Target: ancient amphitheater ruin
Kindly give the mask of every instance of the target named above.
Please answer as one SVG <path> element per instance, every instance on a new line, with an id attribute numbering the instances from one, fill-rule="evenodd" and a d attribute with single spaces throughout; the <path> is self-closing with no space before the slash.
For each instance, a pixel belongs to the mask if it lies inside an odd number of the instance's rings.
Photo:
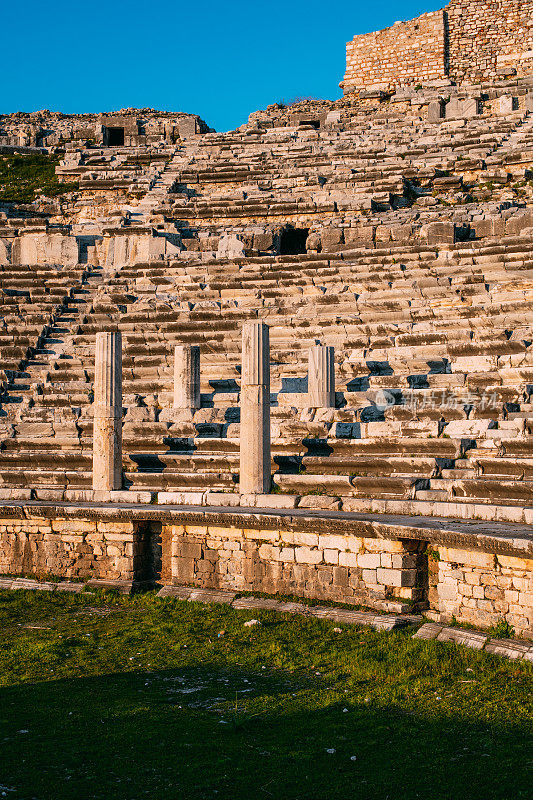
<path id="1" fill-rule="evenodd" d="M 533 636 L 533 3 L 453 0 L 446 9 L 349 42 L 342 99 L 269 106 L 233 132 L 217 133 L 195 115 L 128 109 L 115 114 L 71 116 L 46 111 L 0 117 L 0 154 L 58 154 L 57 178 L 75 185 L 68 193 L 0 206 L 0 571 L 6 575 L 37 576 L 131 589 L 156 582 L 179 595 L 184 586 L 219 590 L 221 600 L 243 590 L 324 598 L 400 614 L 422 609 L 430 619 L 487 627 L 504 618 L 521 636 Z"/>

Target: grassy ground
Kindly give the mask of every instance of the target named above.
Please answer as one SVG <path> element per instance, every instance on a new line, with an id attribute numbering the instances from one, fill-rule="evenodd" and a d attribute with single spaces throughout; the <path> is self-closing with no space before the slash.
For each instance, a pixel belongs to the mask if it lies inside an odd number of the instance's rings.
<path id="1" fill-rule="evenodd" d="M 408 631 L 387 633 L 341 625 L 326 621 L 262 611 L 235 611 L 227 607 L 158 599 L 151 594 L 122 599 L 102 594 L 72 596 L 40 592 L 1 592 L 0 600 L 0 795 L 15 800 L 72 798 L 116 800 L 167 799 L 281 800 L 380 799 L 473 800 L 530 798 L 533 761 L 533 665 L 507 661 L 451 645 L 413 640 Z M 243 626 L 251 618 L 261 619 L 261 625 Z"/>
<path id="2" fill-rule="evenodd" d="M 42 194 L 48 197 L 54 197 L 78 188 L 78 183 L 60 183 L 55 176 L 55 166 L 60 163 L 58 157 L 42 154 L 0 156 L 0 201 L 4 202 L 25 203 L 30 203 L 38 196 Z"/>

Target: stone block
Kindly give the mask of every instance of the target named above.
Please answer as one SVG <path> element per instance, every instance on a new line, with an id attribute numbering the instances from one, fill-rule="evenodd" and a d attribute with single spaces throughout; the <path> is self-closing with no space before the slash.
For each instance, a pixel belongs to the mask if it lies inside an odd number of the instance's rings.
<path id="1" fill-rule="evenodd" d="M 445 627 L 437 636 L 437 641 L 444 642 L 453 642 L 467 646 L 479 650 L 483 649 L 487 640 L 487 635 L 479 632 L 471 631 L 458 628 L 449 628 Z"/>
<path id="2" fill-rule="evenodd" d="M 457 586 L 452 584 L 439 584 L 437 588 L 438 596 L 440 601 L 458 601 L 458 593 Z M 481 590 L 482 594 L 483 597 L 483 590 Z"/>
<path id="3" fill-rule="evenodd" d="M 320 564 L 323 560 L 323 552 L 319 550 L 310 548 L 305 546 L 295 548 L 295 556 L 296 562 L 304 564 Z"/>
<path id="4" fill-rule="evenodd" d="M 514 660 L 521 659 L 530 652 L 530 645 L 513 640 L 503 639 L 505 640 L 492 639 L 485 647 L 485 652 L 506 657 Z"/>
<path id="5" fill-rule="evenodd" d="M 286 495 L 264 494 L 259 494 L 255 496 L 255 507 L 260 508 L 269 508 L 276 509 L 295 508 L 299 499 L 300 499 L 298 495 Z"/>
<path id="6" fill-rule="evenodd" d="M 280 551 L 280 560 L 286 562 L 295 562 L 295 549 L 290 547 L 282 547 Z"/>
<path id="7" fill-rule="evenodd" d="M 358 558 L 357 554 L 353 553 L 345 552 L 341 551 L 339 554 L 339 560 L 338 562 L 340 566 L 352 568 L 358 568 Z"/>
<path id="8" fill-rule="evenodd" d="M 369 589 L 371 584 L 373 586 L 378 584 L 377 577 L 377 571 L 375 570 L 364 569 L 362 572 L 362 579 Z"/>
<path id="9" fill-rule="evenodd" d="M 347 549 L 346 543 L 347 545 L 346 537 L 341 535 L 329 534 L 325 534 L 323 535 L 319 535 L 319 540 L 318 544 L 321 549 L 325 549 L 325 548 L 338 550 L 343 551 Z"/>
<path id="10" fill-rule="evenodd" d="M 279 538 L 279 532 L 275 530 L 271 530 L 243 529 L 243 534 L 245 539 L 261 541 L 276 542 Z"/>
<path id="11" fill-rule="evenodd" d="M 184 492 L 167 491 L 163 492 L 158 492 L 157 499 L 157 503 L 164 505 L 177 505 L 198 506 L 202 506 L 203 500 L 203 493 L 199 492 Z"/>
<path id="12" fill-rule="evenodd" d="M 298 508 L 319 509 L 325 510 L 332 509 L 338 510 L 341 506 L 341 503 L 338 498 L 329 496 L 325 494 L 323 495 L 309 495 L 301 497 L 298 503 Z"/>
<path id="13" fill-rule="evenodd" d="M 456 231 L 454 222 L 442 221 L 439 222 L 435 221 L 422 226 L 420 230 L 421 238 L 425 240 L 428 245 L 447 244 L 453 244 L 456 240 Z"/>
<path id="14" fill-rule="evenodd" d="M 443 119 L 445 110 L 444 104 L 442 100 L 434 100 L 429 102 L 428 107 L 427 117 L 428 121 L 433 123 L 441 121 Z"/>
<path id="15" fill-rule="evenodd" d="M 462 550 L 453 548 L 439 547 L 439 554 L 442 561 L 450 563 L 455 563 L 473 567 L 483 568 L 493 570 L 495 563 L 495 555 L 490 553 L 486 553 L 479 551 Z"/>
<path id="16" fill-rule="evenodd" d="M 240 496 L 236 493 L 226 492 L 207 492 L 205 496 L 205 502 L 206 506 L 223 507 L 232 506 L 230 507 L 238 506 L 240 501 Z"/>
<path id="17" fill-rule="evenodd" d="M 403 587 L 413 587 L 416 583 L 417 574 L 416 570 L 409 569 L 399 570 L 379 568 L 377 571 L 377 579 L 378 583 L 390 586 Z"/>
<path id="18" fill-rule="evenodd" d="M 497 99 L 496 105 L 497 113 L 502 115 L 506 115 L 512 113 L 514 109 L 514 100 L 512 96 L 507 95 L 503 95 Z"/>
<path id="19" fill-rule="evenodd" d="M 369 569 L 374 570 L 381 566 L 381 559 L 380 554 L 362 553 L 357 556 L 357 564 L 360 568 L 365 569 Z"/>
<path id="20" fill-rule="evenodd" d="M 533 559 L 525 558 L 520 558 L 512 556 L 508 556 L 497 554 L 496 558 L 498 563 L 503 567 L 519 571 L 524 571 L 529 573 L 533 573 Z"/>
<path id="21" fill-rule="evenodd" d="M 442 630 L 443 626 L 436 623 L 426 623 L 411 637 L 416 639 L 431 640 L 435 639 Z"/>
<path id="22" fill-rule="evenodd" d="M 325 563 L 337 565 L 339 562 L 339 551 L 331 549 L 326 549 L 322 552 L 324 552 L 324 559 Z"/>
<path id="23" fill-rule="evenodd" d="M 177 552 L 180 558 L 189 559 L 198 559 L 202 558 L 202 545 L 200 542 L 196 542 L 184 539 L 177 543 Z"/>
<path id="24" fill-rule="evenodd" d="M 296 531 L 293 532 L 289 531 L 281 531 L 281 536 L 284 543 L 298 545 L 305 545 L 309 547 L 319 547 L 319 538 L 318 534 L 314 534 Z"/>
<path id="25" fill-rule="evenodd" d="M 259 557 L 267 561 L 278 561 L 280 557 L 280 548 L 270 544 L 262 544 L 259 548 Z"/>

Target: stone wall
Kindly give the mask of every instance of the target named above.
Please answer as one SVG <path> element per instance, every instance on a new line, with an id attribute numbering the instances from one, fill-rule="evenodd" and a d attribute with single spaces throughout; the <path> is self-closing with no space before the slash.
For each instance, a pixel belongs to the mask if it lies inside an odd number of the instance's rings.
<path id="1" fill-rule="evenodd" d="M 403 602 L 424 600 L 426 543 L 409 540 L 395 541 L 346 535 L 309 533 L 296 531 L 188 525 L 163 525 L 162 539 L 163 582 L 239 591 L 247 590 L 298 595 L 368 605 L 386 610 L 401 610 L 395 606 Z"/>
<path id="2" fill-rule="evenodd" d="M 517 634 L 533 636 L 533 560 L 506 555 L 444 547 L 436 547 L 430 551 L 428 560 L 429 572 L 429 600 L 431 608 L 436 612 L 435 618 L 441 621 L 449 621 L 454 617 L 459 622 L 485 628 L 497 624 L 502 618 L 513 626 Z"/>
<path id="3" fill-rule="evenodd" d="M 143 576 L 148 550 L 144 545 L 147 526 L 137 522 L 106 521 L 95 519 L 30 516 L 26 518 L 0 518 L 0 573 L 30 575 L 53 575 L 69 578 L 117 580 L 128 582 Z"/>
<path id="4" fill-rule="evenodd" d="M 457 532 L 361 521 L 342 522 L 334 519 L 285 519 L 272 513 L 261 521 L 253 514 L 233 512 L 226 520 L 220 513 L 175 512 L 150 505 L 144 509 L 60 509 L 30 507 L 5 509 L 0 519 L 0 575 L 57 576 L 68 579 L 94 580 L 129 586 L 144 581 L 201 588 L 291 595 L 355 604 L 395 613 L 426 609 L 427 616 L 439 622 L 456 621 L 485 629 L 505 619 L 518 635 L 533 639 L 533 559 L 530 546 L 526 551 L 515 548 L 518 540 L 470 536 L 479 544 L 469 544 Z"/>
<path id="5" fill-rule="evenodd" d="M 521 77 L 533 74 L 533 0 L 453 0 L 442 10 L 427 14 L 407 22 L 397 22 L 391 27 L 377 32 L 356 36 L 347 45 L 347 67 L 343 85 L 345 94 L 355 88 L 366 89 L 371 87 L 392 88 L 450 78 L 459 82 L 488 81 L 515 75 Z"/>
<path id="6" fill-rule="evenodd" d="M 442 11 L 436 11 L 407 22 L 398 22 L 391 27 L 380 31 L 354 37 L 347 45 L 347 65 L 343 91 L 347 92 L 354 88 L 368 88 L 374 86 L 404 85 L 446 78 L 445 59 L 445 30 L 444 15 Z"/>
<path id="7" fill-rule="evenodd" d="M 528 0 L 453 0 L 446 8 L 449 34 L 449 51 L 450 77 L 460 82 L 488 80 L 512 74 L 523 76 L 533 74 L 533 1 Z"/>

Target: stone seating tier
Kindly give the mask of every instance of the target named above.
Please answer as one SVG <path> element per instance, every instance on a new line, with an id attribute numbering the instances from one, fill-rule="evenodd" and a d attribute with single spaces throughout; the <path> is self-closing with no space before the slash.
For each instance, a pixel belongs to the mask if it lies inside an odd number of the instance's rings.
<path id="1" fill-rule="evenodd" d="M 125 486 L 152 491 L 238 491 L 241 390 L 241 328 L 248 321 L 262 320 L 269 325 L 271 353 L 271 467 L 276 491 L 347 498 L 351 503 L 388 502 L 526 506 L 531 500 L 530 404 L 533 382 L 531 298 L 533 278 L 528 210 L 533 196 L 526 177 L 533 162 L 533 122 L 526 112 L 433 123 L 419 117 L 345 108 L 341 123 L 316 130 L 298 126 L 195 136 L 159 150 L 139 148 L 82 149 L 57 171 L 67 180 L 80 180 L 80 192 L 50 224 L 69 221 L 73 235 L 119 236 L 150 231 L 181 238 L 181 253 L 146 262 L 135 256 L 99 264 L 100 251 L 87 253 L 88 264 L 63 267 L 5 265 L 8 292 L 0 295 L 3 313 L 0 343 L 4 378 L 0 424 L 0 487 L 85 488 L 91 487 L 95 337 L 101 331 L 121 331 L 123 342 L 123 465 Z M 201 408 L 185 414 L 172 408 L 173 348 L 182 343 L 201 347 Z M 307 393 L 307 352 L 318 340 L 335 348 L 336 409 L 309 408 Z M 308 230 L 307 253 L 279 255 L 281 232 L 291 226 Z M 233 250 L 220 247 L 224 237 L 233 237 Z"/>

